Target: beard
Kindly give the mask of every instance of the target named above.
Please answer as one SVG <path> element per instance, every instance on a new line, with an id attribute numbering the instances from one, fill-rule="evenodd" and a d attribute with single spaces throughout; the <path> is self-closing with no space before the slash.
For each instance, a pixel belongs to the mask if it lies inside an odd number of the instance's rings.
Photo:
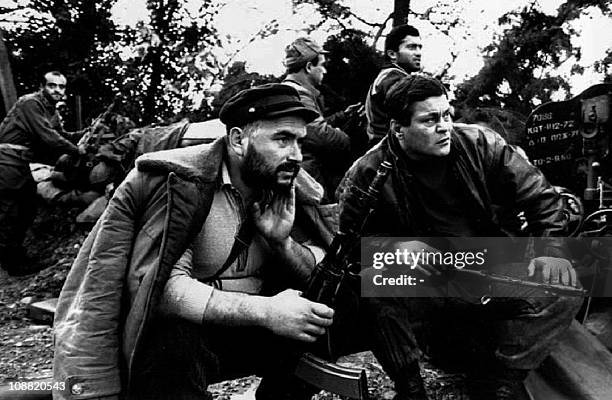
<path id="1" fill-rule="evenodd" d="M 290 160 L 282 163 L 275 167 L 268 162 L 265 157 L 254 148 L 252 144 L 249 144 L 245 158 L 240 170 L 244 181 L 247 185 L 263 194 L 267 192 L 271 194 L 288 194 L 299 171 L 300 165 L 298 162 Z M 288 181 L 284 179 L 281 182 L 281 174 L 286 175 L 283 173 L 288 173 L 289 177 Z"/>

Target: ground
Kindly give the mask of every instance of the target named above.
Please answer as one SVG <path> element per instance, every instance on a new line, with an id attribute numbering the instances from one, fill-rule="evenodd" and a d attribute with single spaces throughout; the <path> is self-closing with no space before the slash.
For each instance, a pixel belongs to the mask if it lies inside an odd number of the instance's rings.
<path id="1" fill-rule="evenodd" d="M 52 328 L 28 318 L 28 304 L 58 296 L 71 264 L 91 226 L 81 226 L 74 222 L 79 210 L 56 208 L 41 204 L 38 215 L 26 241 L 30 253 L 40 260 L 41 267 L 47 267 L 40 272 L 27 277 L 19 278 L 10 277 L 0 270 L 0 352 L 0 387 L 11 382 L 51 377 L 53 349 Z M 395 393 L 391 382 L 371 353 L 366 352 L 343 358 L 340 362 L 344 365 L 366 369 L 371 399 L 392 399 Z M 425 363 L 423 370 L 428 391 L 432 399 L 445 400 L 465 399 L 462 376 L 454 374 L 446 374 Z M 254 394 L 259 378 L 255 377 L 247 377 L 214 385 L 209 389 L 218 400 L 254 400 Z M 315 398 L 319 400 L 329 400 L 340 398 L 322 391 Z"/>

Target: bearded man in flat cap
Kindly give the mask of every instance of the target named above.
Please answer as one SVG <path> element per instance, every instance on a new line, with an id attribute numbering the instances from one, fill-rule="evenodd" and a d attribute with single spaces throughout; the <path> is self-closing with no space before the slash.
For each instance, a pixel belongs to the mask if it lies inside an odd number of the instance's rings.
<path id="1" fill-rule="evenodd" d="M 285 339 L 301 342 L 314 342 L 332 322 L 333 309 L 299 296 L 315 264 L 323 256 L 320 246 L 330 241 L 332 229 L 323 223 L 317 208 L 323 189 L 299 168 L 302 161 L 301 143 L 306 134 L 305 125 L 319 115 L 302 104 L 296 91 L 285 84 L 270 84 L 242 91 L 227 101 L 219 114 L 228 134 L 210 144 L 146 154 L 139 159 L 110 202 L 109 206 L 83 245 L 60 296 L 55 321 L 54 379 L 66 385 L 53 393 L 56 399 L 96 398 L 161 399 L 193 399 L 212 398 L 206 390 L 208 384 L 233 377 L 255 373 L 264 377 L 256 396 L 260 399 L 300 399 L 300 387 L 275 362 L 286 355 Z M 309 221 L 309 230 L 300 230 L 295 218 Z"/>

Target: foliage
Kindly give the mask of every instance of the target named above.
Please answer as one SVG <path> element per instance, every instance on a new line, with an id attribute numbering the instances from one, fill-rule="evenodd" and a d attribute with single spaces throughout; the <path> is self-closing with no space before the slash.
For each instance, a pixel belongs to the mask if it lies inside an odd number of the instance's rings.
<path id="1" fill-rule="evenodd" d="M 270 75 L 261 75 L 255 72 L 247 72 L 245 68 L 245 62 L 234 62 L 228 69 L 227 73 L 224 77 L 224 83 L 222 88 L 212 103 L 214 111 L 213 115 L 216 116 L 224 103 L 235 94 L 242 90 L 267 83 L 272 83 L 279 82 L 280 79 Z"/>
<path id="2" fill-rule="evenodd" d="M 612 49 L 608 49 L 606 56 L 602 60 L 595 63 L 595 69 L 596 71 L 604 74 L 604 83 L 612 83 Z"/>
<path id="3" fill-rule="evenodd" d="M 112 74 L 112 63 L 98 63 L 105 45 L 115 40 L 117 33 L 116 28 L 110 19 L 110 10 L 116 0 L 104 0 L 93 2 L 74 0 L 31 0 L 27 6 L 16 7 L 25 11 L 24 21 L 13 25 L 5 35 L 6 44 L 12 56 L 11 64 L 18 93 L 22 94 L 38 90 L 43 72 L 51 70 L 60 70 L 68 77 L 71 93 L 82 96 L 84 109 L 91 110 L 91 115 L 99 113 L 105 106 L 99 100 L 109 98 L 112 94 L 102 78 Z M 11 14 L 5 9 L 3 14 L 4 20 L 10 22 Z M 69 97 L 69 103 L 75 101 Z M 72 116 L 68 121 L 75 121 Z"/>
<path id="4" fill-rule="evenodd" d="M 499 21 L 501 25 L 508 26 L 485 51 L 485 65 L 477 75 L 460 85 L 458 89 L 457 99 L 461 107 L 500 107 L 527 114 L 540 103 L 550 101 L 553 93 L 562 88 L 569 94 L 569 84 L 561 77 L 552 75 L 557 68 L 574 57 L 580 59 L 580 49 L 572 46 L 571 37 L 575 32 L 565 24 L 578 17 L 585 8 L 595 6 L 600 8 L 605 13 L 610 14 L 610 4 L 600 0 L 568 0 L 559 7 L 556 15 L 548 15 L 539 10 L 533 2 L 520 10 L 505 14 Z"/>
<path id="5" fill-rule="evenodd" d="M 6 37 L 6 43 L 12 55 L 11 62 L 19 94 L 39 89 L 40 74 L 53 69 L 63 71 L 69 82 L 68 111 L 74 111 L 74 95 L 81 95 L 86 120 L 94 119 L 119 94 L 125 99 L 121 111 L 140 124 L 185 117 L 208 118 L 211 112 L 209 86 L 219 76 L 221 69 L 211 50 L 220 46 L 213 22 L 220 6 L 212 0 L 203 1 L 197 12 L 189 12 L 183 0 L 148 0 L 147 5 L 151 20 L 133 27 L 117 28 L 110 19 L 112 7 L 116 0 L 89 2 L 78 0 L 30 0 L 30 3 L 0 9 L 0 19 L 13 23 Z M 74 115 L 67 115 L 68 129 L 74 129 Z"/>
<path id="6" fill-rule="evenodd" d="M 219 10 L 212 0 L 203 1 L 196 15 L 191 15 L 185 7 L 185 2 L 177 0 L 149 0 L 146 5 L 150 13 L 150 20 L 148 24 L 139 24 L 134 31 L 125 33 L 120 47 L 133 49 L 133 53 L 127 57 L 119 67 L 119 73 L 125 83 L 119 89 L 130 97 L 132 109 L 131 117 L 141 123 L 147 123 L 189 116 L 193 112 L 198 113 L 199 118 L 206 117 L 211 110 L 207 102 L 206 89 L 219 71 L 218 61 L 209 51 L 219 45 L 217 33 L 213 25 L 213 20 Z"/>
<path id="7" fill-rule="evenodd" d="M 62 70 L 69 78 L 68 109 L 74 112 L 74 96 L 81 95 L 86 124 L 99 113 L 120 93 L 125 99 L 123 112 L 139 124 L 184 118 L 203 120 L 214 116 L 220 104 L 235 91 L 253 84 L 277 80 L 273 77 L 246 72 L 244 63 L 233 63 L 236 53 L 221 63 L 217 58 L 224 45 L 214 25 L 215 17 L 226 2 L 217 0 L 202 0 L 195 11 L 185 0 L 147 0 L 148 19 L 135 27 L 117 28 L 110 19 L 111 9 L 117 0 L 84 1 L 80 0 L 14 0 L 12 5 L 0 5 L 0 22 L 13 20 L 5 36 L 18 92 L 22 94 L 38 89 L 40 73 L 52 69 Z M 500 21 L 506 28 L 485 51 L 486 64 L 478 75 L 460 86 L 458 97 L 461 107 L 501 107 L 525 113 L 541 102 L 548 101 L 555 90 L 568 88 L 567 82 L 551 73 L 562 64 L 580 56 L 580 49 L 574 47 L 570 39 L 575 34 L 566 23 L 581 15 L 587 7 L 597 7 L 609 15 L 611 2 L 604 0 L 567 0 L 552 17 L 543 13 L 532 3 L 520 10 L 506 14 Z M 293 0 L 293 5 L 314 7 L 321 15 L 321 24 L 332 21 L 342 30 L 329 38 L 325 46 L 330 51 L 323 91 L 332 112 L 349 104 L 361 101 L 380 64 L 381 56 L 373 50 L 393 15 L 372 22 L 354 13 L 344 0 Z M 461 0 L 436 0 L 431 7 L 417 14 L 410 10 L 410 17 L 425 20 L 456 44 L 469 36 L 467 24 L 460 17 L 465 2 Z M 273 19 L 241 48 L 282 29 L 282 22 Z M 594 67 L 611 80 L 612 51 Z M 434 75 L 443 79 L 458 54 L 459 46 L 451 46 L 450 62 Z M 218 87 L 223 82 L 223 90 L 213 105 L 214 93 L 211 88 Z M 393 0 L 394 10 L 411 3 L 406 0 Z M 356 31 L 353 26 L 363 27 L 370 32 Z M 74 125 L 74 114 L 65 119 Z M 572 72 L 580 73 L 580 67 L 575 67 Z M 234 40 L 228 35 L 227 42 Z"/>
<path id="8" fill-rule="evenodd" d="M 327 72 L 324 79 L 322 91 L 326 100 L 326 105 L 331 112 L 342 110 L 348 105 L 364 101 L 369 86 L 376 76 L 383 62 L 383 55 L 367 45 L 365 33 L 355 30 L 344 30 L 338 34 L 329 36 L 323 47 L 328 51 L 326 66 Z"/>

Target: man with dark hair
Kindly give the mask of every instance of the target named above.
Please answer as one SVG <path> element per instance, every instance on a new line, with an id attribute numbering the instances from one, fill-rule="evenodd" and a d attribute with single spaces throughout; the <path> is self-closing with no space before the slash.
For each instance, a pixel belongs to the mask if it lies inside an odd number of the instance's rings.
<path id="1" fill-rule="evenodd" d="M 303 168 L 323 186 L 325 191 L 324 202 L 332 202 L 338 183 L 350 165 L 351 160 L 351 141 L 349 136 L 338 127 L 343 126 L 360 108 L 361 104 L 350 105 L 347 109 L 326 118 L 323 117 L 324 106 L 322 97 L 318 88 L 321 84 L 326 71 L 325 66 L 327 52 L 311 39 L 305 37 L 297 39 L 286 47 L 286 56 L 284 62 L 287 71 L 287 75 L 283 83 L 293 87 L 299 92 L 301 101 L 310 109 L 318 113 L 318 117 L 307 126 L 307 135 L 304 141 L 303 148 L 304 159 Z"/>
<path id="2" fill-rule="evenodd" d="M 391 174 L 380 194 L 379 201 L 362 235 L 390 237 L 390 248 L 411 251 L 440 252 L 426 239 L 405 241 L 398 237 L 474 237 L 483 238 L 506 236 L 498 218 L 500 210 L 524 210 L 530 235 L 542 237 L 536 257 L 505 272 L 515 277 L 532 276 L 544 283 L 576 284 L 576 274 L 568 260 L 562 258 L 563 239 L 554 237 L 564 235 L 565 221 L 562 200 L 540 171 L 525 160 L 494 131 L 475 125 L 453 124 L 451 108 L 444 85 L 431 77 L 411 76 L 402 78 L 387 93 L 385 107 L 390 117 L 390 128 L 387 135 L 369 152 L 353 164 L 339 188 L 341 213 L 340 228 L 352 219 L 347 188 L 354 185 L 364 190 L 381 162 L 385 160 L 392 164 Z M 432 280 L 433 284 L 418 287 L 420 298 L 363 298 L 363 311 L 371 317 L 373 351 L 396 385 L 397 399 L 427 399 L 419 371 L 420 348 L 410 324 L 417 321 L 431 323 L 433 335 L 459 345 L 446 349 L 444 355 L 461 354 L 466 365 L 471 399 L 529 399 L 521 382 L 548 354 L 557 337 L 568 327 L 581 303 L 580 297 L 534 295 L 528 289 L 512 286 L 507 298 L 494 298 L 481 303 L 460 297 L 441 298 L 445 292 Z M 415 270 L 422 277 L 443 275 L 447 272 L 441 266 L 418 263 Z"/>
<path id="3" fill-rule="evenodd" d="M 211 399 L 206 386 L 217 381 L 256 373 L 264 378 L 257 393 L 257 399 L 299 399 L 303 392 L 287 370 L 279 371 L 278 360 L 288 355 L 287 340 L 308 343 L 319 337 L 332 322 L 333 309 L 300 296 L 315 263 L 323 257 L 321 246 L 329 245 L 332 229 L 318 212 L 323 189 L 300 168 L 302 157 L 300 149 L 306 127 L 318 114 L 303 106 L 295 89 L 283 84 L 269 84 L 242 91 L 228 100 L 220 111 L 220 120 L 227 126 L 227 135 L 210 144 L 145 154 L 116 191 L 105 212 L 82 246 L 60 295 L 55 320 L 54 380 L 67 383 L 53 394 L 59 399 L 81 398 L 172 399 Z M 294 224 L 294 220 L 304 221 L 304 227 Z"/>
<path id="4" fill-rule="evenodd" d="M 63 130 L 56 105 L 65 96 L 66 78 L 58 70 L 45 73 L 39 91 L 19 98 L 0 125 L 0 264 L 11 275 L 25 275 L 36 272 L 35 265 L 27 256 L 23 244 L 24 237 L 36 214 L 36 185 L 30 171 L 29 162 L 37 162 L 51 164 L 63 153 L 78 154 L 82 151 L 73 142 L 77 141 L 80 134 L 69 134 Z"/>
<path id="5" fill-rule="evenodd" d="M 366 99 L 366 115 L 368 120 L 367 131 L 371 147 L 385 136 L 389 127 L 389 118 L 384 106 L 384 100 L 389 89 L 400 79 L 407 76 L 411 73 L 421 71 L 421 52 L 422 46 L 419 31 L 411 25 L 400 25 L 392 29 L 387 36 L 385 42 L 384 54 L 387 61 L 370 87 Z"/>

